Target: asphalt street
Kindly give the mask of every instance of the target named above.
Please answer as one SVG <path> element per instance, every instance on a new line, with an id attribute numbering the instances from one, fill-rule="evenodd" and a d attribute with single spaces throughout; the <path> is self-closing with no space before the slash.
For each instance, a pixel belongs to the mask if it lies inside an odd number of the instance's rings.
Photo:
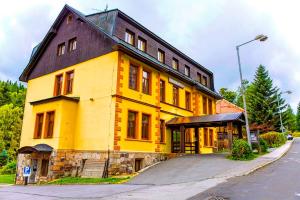
<path id="1" fill-rule="evenodd" d="M 296 139 L 293 144 L 291 148 L 286 155 L 279 160 L 249 175 L 230 179 L 226 182 L 218 185 L 189 199 L 194 200 L 262 200 L 291 200 L 300 199 L 300 139 Z"/>

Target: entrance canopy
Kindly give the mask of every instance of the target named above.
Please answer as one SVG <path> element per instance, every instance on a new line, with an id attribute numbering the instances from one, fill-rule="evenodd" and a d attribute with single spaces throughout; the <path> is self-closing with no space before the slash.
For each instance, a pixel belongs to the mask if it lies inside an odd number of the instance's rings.
<path id="1" fill-rule="evenodd" d="M 38 144 L 34 146 L 25 146 L 19 149 L 18 148 L 18 153 L 25 154 L 30 154 L 34 152 L 39 153 L 51 153 L 53 149 L 52 147 L 46 144 Z"/>
<path id="2" fill-rule="evenodd" d="M 235 113 L 227 113 L 208 115 L 199 116 L 183 117 L 177 117 L 172 119 L 166 123 L 167 126 L 172 127 L 178 127 L 183 126 L 187 128 L 196 127 L 216 127 L 225 126 L 230 122 L 237 125 L 244 125 L 245 123 L 245 118 L 243 112 L 239 112 Z"/>

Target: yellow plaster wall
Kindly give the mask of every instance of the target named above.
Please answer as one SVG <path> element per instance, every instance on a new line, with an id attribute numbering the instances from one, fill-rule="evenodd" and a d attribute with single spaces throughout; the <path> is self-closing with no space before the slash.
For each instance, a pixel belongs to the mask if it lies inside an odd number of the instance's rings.
<path id="1" fill-rule="evenodd" d="M 114 52 L 83 62 L 49 74 L 28 81 L 28 85 L 27 92 L 24 115 L 21 139 L 21 146 L 29 146 L 40 143 L 46 143 L 55 148 L 64 149 L 68 149 L 73 148 L 77 150 L 107 150 L 108 146 L 112 149 L 113 142 L 114 124 L 115 103 L 112 97 L 116 92 L 117 67 L 118 61 L 118 52 Z M 71 103 L 62 101 L 43 104 L 36 106 L 32 106 L 29 102 L 53 97 L 55 75 L 63 73 L 74 69 L 74 80 L 73 93 L 67 96 L 74 97 L 80 97 L 80 100 L 76 107 Z M 50 139 L 33 139 L 35 118 L 37 112 L 41 110 L 47 111 L 56 109 L 55 122 L 54 138 Z M 62 131 L 74 128 L 73 132 Z"/>

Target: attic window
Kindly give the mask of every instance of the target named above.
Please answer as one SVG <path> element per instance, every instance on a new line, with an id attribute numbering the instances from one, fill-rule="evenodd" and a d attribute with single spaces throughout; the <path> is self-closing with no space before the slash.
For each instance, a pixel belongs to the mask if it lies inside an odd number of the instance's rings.
<path id="1" fill-rule="evenodd" d="M 74 39 L 69 40 L 68 49 L 69 52 L 76 50 L 77 46 L 77 42 L 76 38 L 72 38 Z"/>
<path id="2" fill-rule="evenodd" d="M 70 15 L 68 15 L 67 20 L 67 24 L 71 23 L 72 19 L 73 21 L 73 17 L 70 13 Z"/>
<path id="3" fill-rule="evenodd" d="M 64 54 L 65 52 L 65 43 L 62 43 L 58 45 L 57 51 L 57 55 L 60 56 Z"/>

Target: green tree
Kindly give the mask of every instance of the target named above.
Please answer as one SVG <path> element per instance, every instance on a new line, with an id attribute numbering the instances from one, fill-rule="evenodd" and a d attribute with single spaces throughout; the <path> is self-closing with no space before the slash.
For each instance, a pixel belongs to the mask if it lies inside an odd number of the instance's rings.
<path id="1" fill-rule="evenodd" d="M 286 128 L 290 131 L 294 132 L 296 129 L 296 116 L 293 111 L 290 105 L 288 105 L 287 110 L 283 113 L 285 118 L 284 120 L 285 122 L 285 128 Z"/>
<path id="2" fill-rule="evenodd" d="M 232 91 L 227 88 L 221 88 L 219 91 L 220 95 L 225 99 L 230 102 L 235 104 L 236 103 L 237 93 L 234 91 Z"/>
<path id="3" fill-rule="evenodd" d="M 296 121 L 296 127 L 297 131 L 300 131 L 300 101 L 297 108 Z"/>
<path id="4" fill-rule="evenodd" d="M 279 109 L 285 109 L 286 105 L 284 99 L 282 99 L 278 88 L 273 86 L 273 82 L 264 66 L 260 65 L 257 70 L 255 76 L 253 83 L 249 86 L 248 90 L 247 99 L 247 103 L 249 116 L 249 120 L 253 128 L 254 127 L 258 127 L 264 131 L 268 131 L 273 130 L 280 131 Z"/>
<path id="5" fill-rule="evenodd" d="M 236 105 L 242 108 L 244 108 L 243 100 L 242 95 L 242 91 L 240 86 L 239 85 L 237 92 Z M 245 92 L 246 102 L 250 101 L 248 100 L 249 98 L 249 92 L 251 85 L 249 81 L 247 80 L 243 80 L 243 85 L 245 89 Z"/>
<path id="6" fill-rule="evenodd" d="M 16 158 L 16 154 L 17 150 L 19 147 L 20 138 L 22 123 L 23 109 L 19 107 L 14 107 L 13 104 L 8 104 L 0 107 L 0 141 L 3 141 L 3 146 L 1 150 L 6 149 L 8 153 L 9 157 L 9 159 L 13 160 Z"/>

